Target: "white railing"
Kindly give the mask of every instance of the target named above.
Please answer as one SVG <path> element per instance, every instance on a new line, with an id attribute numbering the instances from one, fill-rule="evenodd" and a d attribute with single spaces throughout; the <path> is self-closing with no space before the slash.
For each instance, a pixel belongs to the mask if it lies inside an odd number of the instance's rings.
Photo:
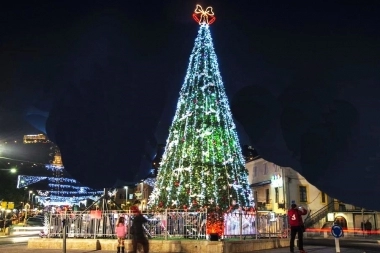
<path id="1" fill-rule="evenodd" d="M 224 215 L 224 237 L 228 238 L 231 237 L 244 237 L 245 239 L 250 237 L 259 239 L 260 238 L 287 238 L 288 234 L 288 230 L 287 217 L 284 215 L 271 215 L 271 213 L 255 213 L 253 212 L 251 213 L 236 211 Z"/>
<path id="2" fill-rule="evenodd" d="M 63 220 L 66 222 L 66 233 L 68 238 L 115 238 L 115 225 L 118 219 L 121 215 L 125 217 L 125 224 L 128 232 L 126 237 L 130 239 L 129 229 L 133 223 L 134 214 L 128 211 L 121 212 L 115 211 L 106 211 L 94 213 L 94 211 L 79 212 L 48 213 L 48 219 L 44 219 L 50 224 L 45 224 L 44 232 L 47 237 L 62 237 Z M 192 212 L 185 210 L 176 210 L 168 209 L 157 212 L 144 212 L 143 215 L 149 220 L 144 226 L 146 234 L 149 238 L 167 239 L 174 238 L 208 239 L 207 232 L 207 211 L 196 212 Z M 238 237 L 243 238 L 269 238 L 273 237 L 282 238 L 287 237 L 287 224 L 285 216 L 273 216 L 258 213 L 256 218 L 256 213 L 249 213 L 241 211 L 236 211 L 224 215 L 224 229 L 223 234 L 224 238 Z"/>

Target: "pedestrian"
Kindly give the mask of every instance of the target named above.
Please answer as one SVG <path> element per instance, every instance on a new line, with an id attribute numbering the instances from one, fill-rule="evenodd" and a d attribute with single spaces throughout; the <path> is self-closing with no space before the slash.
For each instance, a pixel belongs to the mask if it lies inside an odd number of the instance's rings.
<path id="1" fill-rule="evenodd" d="M 122 216 L 120 216 L 115 227 L 115 232 L 117 237 L 118 243 L 117 249 L 117 253 L 124 253 L 125 246 L 124 242 L 125 242 L 126 233 L 125 218 Z"/>
<path id="2" fill-rule="evenodd" d="M 372 226 L 371 222 L 367 219 L 366 223 L 364 225 L 367 235 L 371 235 Z"/>
<path id="3" fill-rule="evenodd" d="M 303 233 L 305 229 L 303 221 L 302 216 L 307 214 L 307 210 L 305 208 L 301 207 L 297 208 L 297 206 L 294 202 L 291 206 L 291 209 L 288 210 L 288 218 L 291 232 L 290 245 L 290 252 L 294 252 L 294 247 L 295 237 L 297 233 L 298 235 L 298 247 L 300 251 L 300 253 L 306 253 L 306 252 L 303 248 Z"/>
<path id="4" fill-rule="evenodd" d="M 133 253 L 137 253 L 137 248 L 138 244 L 141 244 L 143 248 L 143 252 L 145 253 L 149 253 L 149 242 L 145 234 L 143 224 L 149 221 L 143 216 L 141 212 L 137 206 L 132 206 L 131 209 L 132 213 L 136 216 L 133 219 L 130 234 L 132 235 L 132 239 Z"/>

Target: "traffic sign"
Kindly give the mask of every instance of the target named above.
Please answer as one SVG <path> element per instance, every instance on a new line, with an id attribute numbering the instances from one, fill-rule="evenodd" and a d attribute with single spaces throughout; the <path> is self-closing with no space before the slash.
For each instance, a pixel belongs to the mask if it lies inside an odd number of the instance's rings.
<path id="1" fill-rule="evenodd" d="M 343 230 L 340 226 L 336 225 L 333 225 L 331 229 L 331 233 L 335 238 L 339 238 L 343 236 Z"/>

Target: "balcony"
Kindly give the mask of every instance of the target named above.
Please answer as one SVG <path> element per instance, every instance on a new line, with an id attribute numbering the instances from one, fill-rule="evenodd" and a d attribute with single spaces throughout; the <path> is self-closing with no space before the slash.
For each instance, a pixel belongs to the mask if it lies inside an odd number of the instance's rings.
<path id="1" fill-rule="evenodd" d="M 261 202 L 257 202 L 257 210 L 260 211 L 272 211 L 273 209 L 273 205 L 271 203 Z"/>

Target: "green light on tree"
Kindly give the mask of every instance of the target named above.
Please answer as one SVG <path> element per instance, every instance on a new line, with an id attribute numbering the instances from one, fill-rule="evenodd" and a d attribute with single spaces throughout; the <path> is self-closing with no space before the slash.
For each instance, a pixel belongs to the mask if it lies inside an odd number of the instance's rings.
<path id="1" fill-rule="evenodd" d="M 169 130 L 169 135 L 158 173 L 155 187 L 150 197 L 149 205 L 154 208 L 183 208 L 196 209 L 202 207 L 218 207 L 223 210 L 227 210 L 232 205 L 238 204 L 242 207 L 249 207 L 253 206 L 252 192 L 248 185 L 247 172 L 236 130 L 230 110 L 228 99 L 225 92 L 208 24 L 202 22 L 191 55 L 184 83 L 181 89 L 176 111 L 172 124 Z"/>

